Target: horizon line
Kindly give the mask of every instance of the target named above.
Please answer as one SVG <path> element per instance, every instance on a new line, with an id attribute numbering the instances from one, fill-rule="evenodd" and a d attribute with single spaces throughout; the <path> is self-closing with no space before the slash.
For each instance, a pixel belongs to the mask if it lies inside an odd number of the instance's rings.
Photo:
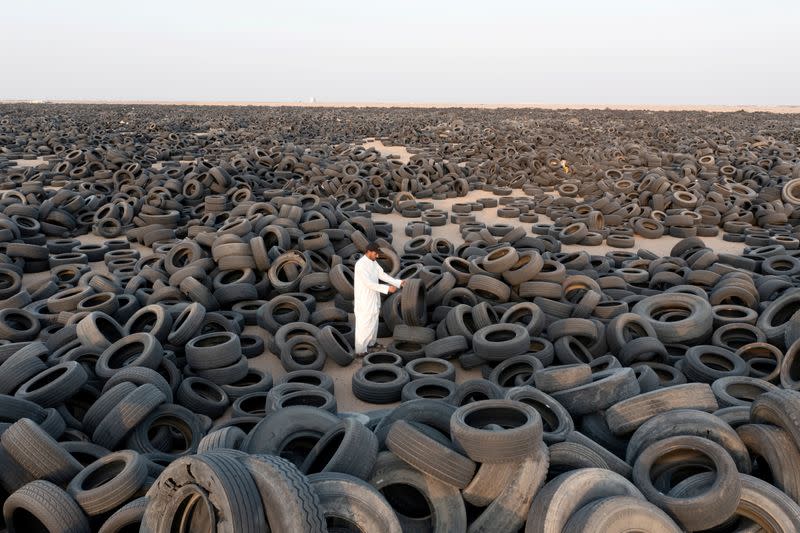
<path id="1" fill-rule="evenodd" d="M 583 109 L 598 110 L 663 111 L 754 112 L 781 113 L 800 113 L 800 104 L 778 104 L 770 105 L 748 104 L 735 105 L 731 104 L 656 104 L 640 103 L 618 104 L 588 103 L 549 103 L 539 102 L 519 103 L 441 102 L 436 101 L 406 102 L 376 101 L 361 102 L 345 101 L 331 101 L 243 100 L 213 100 L 95 99 L 48 99 L 0 98 L 0 104 L 65 104 L 88 105 L 150 105 L 244 107 L 288 107 L 351 108 L 421 108 L 440 109 L 453 108 L 498 109 L 508 108 L 515 109 L 579 110 Z"/>

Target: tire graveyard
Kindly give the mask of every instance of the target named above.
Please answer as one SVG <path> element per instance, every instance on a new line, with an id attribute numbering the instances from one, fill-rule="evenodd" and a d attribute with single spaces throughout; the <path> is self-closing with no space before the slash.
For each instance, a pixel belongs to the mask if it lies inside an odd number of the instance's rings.
<path id="1" fill-rule="evenodd" d="M 797 137 L 791 118 L 770 115 L 644 114 L 615 112 L 281 110 L 3 105 L 0 121 L 0 492 L 7 531 L 360 531 L 699 531 L 800 531 L 798 444 L 800 322 Z M 408 283 L 383 301 L 379 335 L 388 345 L 359 361 L 353 358 L 353 265 L 370 241 L 380 242 L 384 270 Z M 407 164 L 356 144 L 376 133 L 386 142 L 416 147 Z M 338 408 L 343 393 L 371 405 L 362 413 Z M 667 254 L 648 253 L 646 239 L 675 242 Z M 330 365 L 353 370 L 348 384 L 332 380 Z M 740 254 L 715 249 L 717 236 L 743 247 Z M 439 236 L 445 226 L 457 228 L 458 240 Z M 401 237 L 388 217 L 406 219 Z M 258 363 L 266 358 L 282 369 L 271 373 Z M 13 164 L 38 158 L 34 167 Z M 592 254 L 603 243 L 614 250 Z"/>

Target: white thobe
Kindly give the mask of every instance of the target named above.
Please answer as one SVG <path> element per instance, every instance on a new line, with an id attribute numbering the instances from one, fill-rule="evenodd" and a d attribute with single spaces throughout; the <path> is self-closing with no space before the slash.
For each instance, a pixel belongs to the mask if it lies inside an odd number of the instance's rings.
<path id="1" fill-rule="evenodd" d="M 367 348 L 376 341 L 379 320 L 380 306 L 380 294 L 389 294 L 389 285 L 380 284 L 379 280 L 399 288 L 403 280 L 394 278 L 386 274 L 378 262 L 363 256 L 355 263 L 354 282 L 355 345 L 354 349 L 357 354 L 366 352 Z"/>

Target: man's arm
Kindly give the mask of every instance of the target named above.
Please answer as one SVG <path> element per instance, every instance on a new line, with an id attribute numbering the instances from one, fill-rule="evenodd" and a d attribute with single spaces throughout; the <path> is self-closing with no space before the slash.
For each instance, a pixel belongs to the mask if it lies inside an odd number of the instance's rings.
<path id="1" fill-rule="evenodd" d="M 355 269 L 354 276 L 354 281 L 365 286 L 369 289 L 373 291 L 379 292 L 383 294 L 389 294 L 389 285 L 381 285 L 381 284 L 372 282 L 366 274 L 363 268 L 360 268 L 360 265 L 357 264 Z"/>
<path id="2" fill-rule="evenodd" d="M 380 280 L 390 284 L 396 287 L 401 287 L 403 280 L 398 279 L 392 277 L 385 273 L 385 271 L 378 265 L 379 272 L 378 270 L 378 276 Z"/>

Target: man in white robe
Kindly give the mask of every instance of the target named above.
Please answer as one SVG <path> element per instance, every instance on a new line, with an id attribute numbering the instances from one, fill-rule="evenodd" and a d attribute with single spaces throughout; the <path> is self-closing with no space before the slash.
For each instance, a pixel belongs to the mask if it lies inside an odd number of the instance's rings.
<path id="1" fill-rule="evenodd" d="M 379 253 L 379 246 L 371 242 L 367 247 L 365 255 L 358 260 L 355 265 L 354 282 L 355 345 L 354 349 L 356 356 L 363 356 L 376 341 L 378 328 L 381 301 L 379 295 L 393 293 L 404 284 L 403 280 L 394 278 L 385 273 L 383 269 L 377 261 Z M 389 284 L 390 285 L 380 284 L 379 280 Z"/>

